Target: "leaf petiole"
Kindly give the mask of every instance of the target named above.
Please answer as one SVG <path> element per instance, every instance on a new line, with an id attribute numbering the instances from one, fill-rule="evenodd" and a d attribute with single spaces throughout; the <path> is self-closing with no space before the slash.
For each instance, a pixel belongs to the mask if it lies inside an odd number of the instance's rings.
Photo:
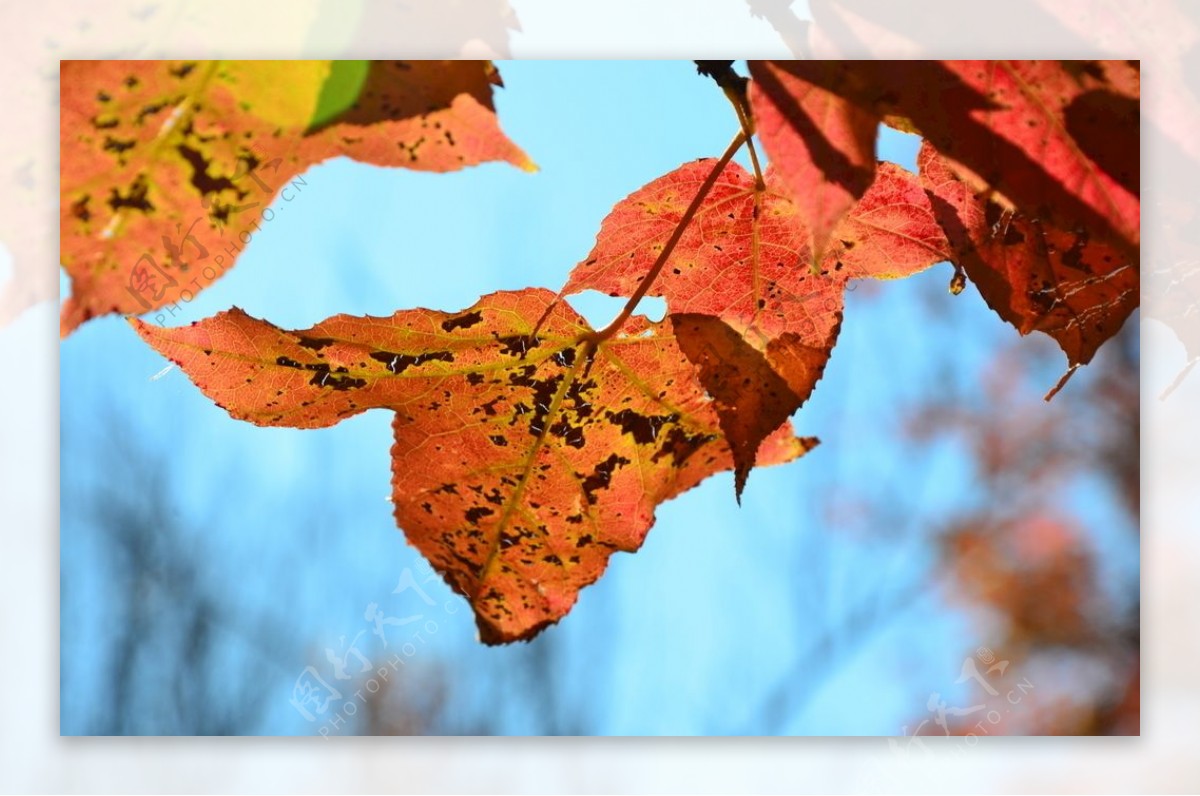
<path id="1" fill-rule="evenodd" d="M 760 192 L 766 188 L 763 173 L 753 141 L 755 130 L 750 110 L 747 94 L 747 78 L 737 74 L 732 67 L 732 61 L 712 61 L 696 60 L 698 73 L 712 78 L 722 90 L 734 109 L 746 138 L 750 157 L 756 180 L 756 187 Z"/>
<path id="2" fill-rule="evenodd" d="M 631 316 L 639 303 L 644 298 L 670 258 L 681 238 L 720 175 L 738 150 L 748 139 L 744 130 L 738 133 L 722 155 L 716 162 L 661 251 L 658 257 L 620 313 L 613 321 L 601 330 L 585 336 L 585 343 L 593 347 L 613 336 Z"/>

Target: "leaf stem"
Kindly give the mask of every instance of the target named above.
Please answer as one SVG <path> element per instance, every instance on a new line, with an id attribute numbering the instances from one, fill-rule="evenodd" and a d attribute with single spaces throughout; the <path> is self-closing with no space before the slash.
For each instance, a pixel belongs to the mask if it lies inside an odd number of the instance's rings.
<path id="1" fill-rule="evenodd" d="M 725 93 L 730 100 L 734 107 L 746 138 L 746 142 L 756 181 L 757 193 L 765 190 L 765 181 L 752 136 L 755 132 L 752 120 L 750 116 L 744 93 L 738 94 L 726 86 Z"/>
<path id="2" fill-rule="evenodd" d="M 1069 369 L 1065 372 L 1053 388 L 1043 397 L 1046 402 L 1050 402 L 1057 393 L 1065 386 L 1067 382 L 1080 366 L 1079 362 L 1071 365 Z"/>
<path id="3" fill-rule="evenodd" d="M 633 313 L 667 263 L 679 241 L 722 172 L 741 146 L 748 140 L 745 132 L 741 131 L 735 137 L 722 156 L 717 160 L 708 176 L 702 184 L 654 263 L 620 313 L 612 322 L 603 329 L 588 336 L 588 342 L 594 345 L 611 337 L 620 329 Z"/>
<path id="4" fill-rule="evenodd" d="M 752 133 L 747 126 L 751 124 L 748 117 L 744 120 L 743 129 L 748 131 L 746 141 L 756 181 L 756 191 L 760 194 L 765 188 L 765 179 L 758 158 L 756 148 L 751 137 Z"/>
<path id="5" fill-rule="evenodd" d="M 760 191 L 766 187 L 763 173 L 753 141 L 755 130 L 750 110 L 747 91 L 748 79 L 738 74 L 732 67 L 732 61 L 712 61 L 696 60 L 697 70 L 700 74 L 710 77 L 716 82 L 732 105 L 745 135 L 756 181 L 756 187 Z"/>

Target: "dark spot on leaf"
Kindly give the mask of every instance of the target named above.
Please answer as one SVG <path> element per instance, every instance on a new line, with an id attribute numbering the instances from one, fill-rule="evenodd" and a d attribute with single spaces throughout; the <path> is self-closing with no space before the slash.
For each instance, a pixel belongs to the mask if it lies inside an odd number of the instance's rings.
<path id="1" fill-rule="evenodd" d="M 563 378 L 562 374 L 551 376 L 544 379 L 533 379 L 532 375 L 536 372 L 536 368 L 530 364 L 509 375 L 509 381 L 512 386 L 533 388 L 532 400 L 533 406 L 529 429 L 531 435 L 539 436 L 545 428 L 545 421 L 549 413 L 550 406 Z M 531 411 L 524 403 L 518 403 L 514 408 L 515 415 L 523 415 Z"/>
<path id="2" fill-rule="evenodd" d="M 385 351 L 370 352 L 370 357 L 378 361 L 385 363 L 390 371 L 395 374 L 403 373 L 408 367 L 418 366 L 428 361 L 454 362 L 454 356 L 448 351 L 439 351 L 422 353 L 411 355 Z"/>
<path id="3" fill-rule="evenodd" d="M 606 417 L 612 422 L 620 426 L 623 432 L 631 435 L 638 444 L 649 444 L 657 440 L 660 431 L 665 425 L 676 422 L 679 418 L 678 414 L 645 416 L 629 409 L 624 409 L 616 413 L 607 412 Z"/>
<path id="4" fill-rule="evenodd" d="M 239 198 L 245 194 L 238 192 L 237 187 L 230 177 L 220 176 L 213 176 L 209 174 L 210 162 L 199 151 L 181 143 L 177 148 L 178 152 L 191 167 L 192 173 L 190 181 L 194 188 L 206 199 L 208 195 L 218 193 L 225 190 L 232 190 L 238 193 Z"/>
<path id="5" fill-rule="evenodd" d="M 566 418 L 561 418 L 549 427 L 550 433 L 563 439 L 566 445 L 580 449 L 584 448 L 585 442 L 584 434 L 581 427 L 569 423 Z"/>
<path id="6" fill-rule="evenodd" d="M 610 484 L 613 473 L 618 468 L 629 464 L 631 460 L 614 453 L 597 465 L 592 474 L 583 479 L 581 487 L 589 504 L 594 504 L 598 501 L 595 494 L 598 490 L 607 488 Z"/>
<path id="7" fill-rule="evenodd" d="M 298 344 L 303 347 L 318 351 L 327 346 L 331 345 L 335 341 L 331 338 L 317 338 L 300 336 L 298 339 Z"/>
<path id="8" fill-rule="evenodd" d="M 537 347 L 540 341 L 533 335 L 512 335 L 496 338 L 502 344 L 501 353 L 514 356 L 524 356 L 529 349 Z"/>
<path id="9" fill-rule="evenodd" d="M 676 425 L 667 433 L 663 446 L 652 456 L 652 461 L 656 462 L 666 455 L 671 455 L 674 466 L 679 467 L 703 445 L 716 439 L 716 435 L 696 434 L 689 434 Z"/>
<path id="10" fill-rule="evenodd" d="M 509 384 L 515 387 L 529 387 L 534 386 L 537 382 L 532 378 L 538 369 L 533 365 L 526 365 L 518 368 L 511 372 L 508 378 Z"/>
<path id="11" fill-rule="evenodd" d="M 597 386 L 595 380 L 589 378 L 586 382 L 576 379 L 568 388 L 564 399 L 572 404 L 570 408 L 579 419 L 590 417 L 593 413 L 593 408 L 586 398 L 586 394 Z"/>
<path id="12" fill-rule="evenodd" d="M 171 104 L 167 101 L 162 101 L 157 103 L 153 103 L 142 107 L 139 111 L 136 120 L 136 124 L 141 125 L 145 125 L 145 119 L 149 116 L 156 114 Z"/>
<path id="13" fill-rule="evenodd" d="M 502 400 L 502 397 L 498 396 L 483 404 L 481 404 L 479 408 L 473 410 L 473 414 L 482 410 L 486 416 L 495 416 L 497 412 L 495 407 Z"/>
<path id="14" fill-rule="evenodd" d="M 478 311 L 474 311 L 466 314 L 445 320 L 441 324 L 442 329 L 448 333 L 457 329 L 465 329 L 474 326 L 482 321 L 482 314 Z"/>
<path id="15" fill-rule="evenodd" d="M 466 512 L 465 517 L 469 523 L 476 524 L 481 518 L 495 514 L 493 510 L 489 508 L 481 506 L 477 506 L 470 509 Z"/>
<path id="16" fill-rule="evenodd" d="M 71 204 L 71 213 L 75 218 L 85 222 L 90 220 L 91 214 L 88 208 L 88 204 L 90 200 L 90 195 L 85 195 Z"/>
<path id="17" fill-rule="evenodd" d="M 346 375 L 333 375 L 326 370 L 315 373 L 309 383 L 319 387 L 326 387 L 340 391 L 359 388 L 366 386 L 366 379 L 356 378 Z"/>
<path id="18" fill-rule="evenodd" d="M 110 189 L 110 195 L 107 203 L 114 212 L 124 208 L 136 209 L 144 213 L 151 213 L 155 208 L 148 200 L 148 185 L 144 175 L 139 174 L 130 187 L 128 192 L 124 194 L 119 193 L 116 188 Z"/>

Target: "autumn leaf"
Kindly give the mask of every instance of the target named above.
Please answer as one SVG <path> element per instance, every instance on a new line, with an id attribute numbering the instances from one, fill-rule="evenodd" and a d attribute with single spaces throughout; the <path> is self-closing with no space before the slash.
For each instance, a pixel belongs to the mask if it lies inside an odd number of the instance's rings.
<path id="1" fill-rule="evenodd" d="M 72 280 L 72 295 L 63 305 L 61 328 L 64 336 L 90 318 L 107 313 L 143 313 L 191 298 L 232 266 L 262 221 L 269 222 L 269 202 L 310 166 L 341 154 L 376 165 L 443 172 L 497 159 L 531 170 L 533 163 L 499 130 L 490 95 L 498 74 L 488 61 L 350 62 L 310 61 L 63 61 L 61 79 L 61 262 Z"/>
<path id="2" fill-rule="evenodd" d="M 1083 229 L 1063 229 L 1050 222 L 1007 211 L 960 180 L 941 156 L 926 142 L 918 155 L 921 177 L 953 249 L 955 262 L 961 265 L 993 311 L 1024 335 L 1038 330 L 1056 339 L 1073 368 L 1090 362 L 1100 345 L 1117 333 L 1139 302 L 1139 274 L 1137 265 L 1121 248 Z"/>
<path id="3" fill-rule="evenodd" d="M 758 136 L 811 235 L 810 246 L 816 260 L 820 260 L 834 228 L 872 183 L 875 171 L 875 143 L 878 121 L 874 113 L 858 106 L 838 95 L 787 71 L 774 62 L 751 61 L 749 97 Z M 817 67 L 830 72 L 844 71 L 852 67 L 845 62 L 825 61 Z M 839 82 L 846 78 L 831 74 L 825 82 Z"/>
<path id="4" fill-rule="evenodd" d="M 768 169 L 762 191 L 742 166 L 729 162 L 697 210 L 648 294 L 664 297 L 676 324 L 681 346 L 700 370 L 720 412 L 731 414 L 723 423 L 737 462 L 736 486 L 740 488 L 753 464 L 754 445 L 773 430 L 772 419 L 788 417 L 810 396 L 834 347 L 842 318 L 844 289 L 851 278 L 898 278 L 914 273 L 950 256 L 944 236 L 917 176 L 889 163 L 878 163 L 876 181 L 834 231 L 817 274 L 811 273 L 809 237 L 796 206 L 774 167 Z M 563 291 L 567 295 L 590 289 L 616 296 L 630 296 L 647 274 L 712 169 L 714 161 L 700 159 L 658 178 L 618 203 L 602 224 L 592 253 L 574 269 Z M 754 405 L 761 414 L 754 420 L 740 415 Z M 699 322 L 692 316 L 708 316 L 720 322 Z"/>
<path id="5" fill-rule="evenodd" d="M 751 465 L 755 462 L 760 442 L 784 423 L 802 401 L 765 355 L 746 342 L 743 337 L 718 318 L 709 315 L 680 313 L 669 316 L 679 347 L 688 359 L 697 365 L 701 383 L 712 398 L 722 431 L 732 450 L 735 464 L 735 491 L 740 499 Z"/>
<path id="6" fill-rule="evenodd" d="M 979 194 L 988 189 L 1009 208 L 1068 229 L 1083 227 L 1123 248 L 1128 256 L 1135 257 L 1140 242 L 1137 114 L 1140 96 L 1140 72 L 1136 61 L 855 61 L 851 69 L 833 70 L 818 61 L 777 62 L 776 69 L 840 95 L 879 117 L 892 113 L 908 120 L 947 160 L 950 167 Z"/>
<path id="7" fill-rule="evenodd" d="M 446 313 L 420 309 L 398 312 L 390 318 L 335 316 L 306 330 L 287 332 L 235 309 L 184 328 L 167 329 L 132 321 L 144 340 L 178 364 L 205 394 L 234 417 L 267 426 L 322 427 L 371 408 L 394 409 L 393 492 L 396 519 L 408 539 L 473 606 L 482 639 L 489 644 L 528 639 L 569 612 L 580 590 L 600 577 L 612 552 L 638 550 L 651 526 L 657 505 L 734 464 L 719 418 L 692 365 L 679 349 L 670 327 L 635 315 L 620 333 L 601 342 L 578 314 L 547 290 L 531 289 L 487 295 L 465 312 Z M 816 444 L 812 438 L 797 438 L 783 424 L 757 450 L 758 465 L 794 460 Z"/>
<path id="8" fill-rule="evenodd" d="M 232 96 L 241 110 L 278 129 L 285 130 L 304 130 L 314 122 L 324 86 L 329 85 L 334 61 L 311 60 L 302 61 L 263 60 L 259 61 L 229 61 L 219 65 L 214 77 Z"/>
<path id="9" fill-rule="evenodd" d="M 361 77 L 355 102 L 322 122 L 299 142 L 302 159 L 318 162 L 339 153 L 361 162 L 382 166 L 400 166 L 417 170 L 447 172 L 490 161 L 503 161 L 528 171 L 536 171 L 536 165 L 500 131 L 492 100 L 493 87 L 503 86 L 497 68 L 489 61 L 368 61 L 369 70 Z"/>

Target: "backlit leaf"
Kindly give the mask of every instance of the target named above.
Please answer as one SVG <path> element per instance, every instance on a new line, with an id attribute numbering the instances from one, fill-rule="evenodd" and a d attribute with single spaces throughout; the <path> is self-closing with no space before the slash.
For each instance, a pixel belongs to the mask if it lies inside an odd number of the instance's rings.
<path id="1" fill-rule="evenodd" d="M 816 61 L 779 62 L 779 69 L 840 95 L 880 117 L 894 113 L 908 120 L 947 160 L 949 166 L 977 192 L 992 191 L 1002 203 L 1028 217 L 1046 220 L 1064 229 L 1085 228 L 1094 236 L 1105 236 L 1135 258 L 1140 241 L 1138 121 L 1140 74 L 1137 61 L 913 61 L 856 61 L 846 70 L 833 70 Z"/>
<path id="2" fill-rule="evenodd" d="M 754 178 L 735 162 L 727 165 L 683 235 L 648 295 L 665 297 L 669 313 L 710 316 L 719 320 L 680 338 L 681 346 L 708 377 L 705 385 L 718 404 L 738 413 L 771 395 L 769 411 L 757 421 L 741 418 L 724 424 L 737 460 L 739 487 L 753 464 L 754 443 L 771 430 L 768 418 L 787 417 L 808 398 L 822 374 L 840 329 L 845 285 L 851 278 L 896 278 L 917 272 L 949 257 L 945 239 L 917 177 L 890 163 L 878 163 L 876 181 L 835 229 L 817 274 L 811 273 L 808 234 L 786 187 L 773 168 L 767 171 L 765 189 L 757 191 Z M 646 275 L 715 163 L 703 159 L 686 165 L 648 184 L 617 204 L 602 224 L 594 250 L 573 271 L 563 292 L 569 294 L 591 289 L 614 295 L 631 295 Z M 755 352 L 771 366 L 769 373 L 746 359 L 745 348 Z M 730 333 L 742 337 L 744 348 L 732 344 Z M 715 373 L 734 381 L 714 385 Z"/>
<path id="3" fill-rule="evenodd" d="M 700 314 L 675 314 L 669 316 L 680 349 L 699 369 L 700 382 L 711 396 L 723 432 L 733 452 L 735 464 L 735 492 L 740 496 L 750 469 L 754 463 L 760 442 L 782 425 L 802 401 L 764 354 L 749 345 L 743 337 L 718 318 Z"/>
<path id="4" fill-rule="evenodd" d="M 352 75 L 345 79 L 362 80 L 356 103 L 319 125 L 299 142 L 300 157 L 313 163 L 340 154 L 358 161 L 383 166 L 398 166 L 424 171 L 447 172 L 490 161 L 503 161 L 528 171 L 536 171 L 535 163 L 500 131 L 492 99 L 493 88 L 501 84 L 499 73 L 490 61 L 374 61 L 365 77 Z"/>
<path id="5" fill-rule="evenodd" d="M 873 182 L 875 168 L 875 142 L 878 124 L 875 114 L 820 86 L 791 73 L 774 61 L 751 61 L 749 97 L 759 138 L 812 236 L 810 246 L 819 260 L 829 239 L 836 225 Z M 818 67 L 830 72 L 844 71 L 849 68 L 845 62 L 825 61 Z M 829 76 L 827 82 L 839 82 L 838 76 Z"/>
<path id="6" fill-rule="evenodd" d="M 339 155 L 381 165 L 443 172 L 496 159 L 531 170 L 533 163 L 499 130 L 490 95 L 497 74 L 491 63 L 476 61 L 371 62 L 365 75 L 329 62 L 229 61 L 63 61 L 61 79 L 61 261 L 72 281 L 72 295 L 63 306 L 61 328 L 65 335 L 89 318 L 108 313 L 143 313 L 190 299 L 230 268 L 261 224 L 271 221 L 267 205 L 309 166 Z"/>
<path id="7" fill-rule="evenodd" d="M 372 71 L 373 62 L 366 60 L 337 60 L 331 62 L 329 78 L 322 85 L 316 108 L 309 122 L 309 129 L 315 129 L 334 121 L 337 117 L 353 108 L 362 93 L 362 89 Z"/>
<path id="8" fill-rule="evenodd" d="M 474 607 L 482 639 L 490 644 L 527 639 L 568 613 L 582 588 L 599 578 L 613 552 L 638 550 L 651 526 L 657 505 L 734 464 L 717 412 L 698 380 L 697 371 L 676 345 L 671 327 L 635 315 L 621 334 L 601 343 L 589 358 L 591 330 L 581 317 L 547 290 L 493 293 L 459 314 L 409 309 L 387 318 L 335 316 L 308 329 L 290 333 L 235 309 L 183 328 L 165 329 L 134 320 L 141 337 L 180 366 L 203 392 L 235 417 L 258 424 L 307 428 L 325 426 L 372 407 L 394 409 L 393 484 L 396 519 L 408 539 Z M 795 438 L 785 423 L 758 447 L 758 465 L 790 461 L 814 446 L 816 440 Z M 536 338 L 533 328 L 545 316 Z"/>
<path id="9" fill-rule="evenodd" d="M 927 143 L 919 153 L 920 174 L 954 251 L 954 261 L 962 265 L 991 308 L 1023 334 L 1040 330 L 1056 339 L 1072 366 L 1088 363 L 1102 343 L 1116 333 L 1139 303 L 1139 274 L 1137 266 L 1121 248 L 1082 229 L 1063 229 L 1047 221 L 1004 210 L 994 202 L 977 195 Z"/>
<path id="10" fill-rule="evenodd" d="M 220 65 L 216 77 L 235 99 L 241 110 L 281 129 L 289 130 L 304 129 L 311 125 L 316 115 L 322 90 L 330 78 L 333 61 L 315 61 L 260 60 L 256 61 L 230 61 Z"/>

